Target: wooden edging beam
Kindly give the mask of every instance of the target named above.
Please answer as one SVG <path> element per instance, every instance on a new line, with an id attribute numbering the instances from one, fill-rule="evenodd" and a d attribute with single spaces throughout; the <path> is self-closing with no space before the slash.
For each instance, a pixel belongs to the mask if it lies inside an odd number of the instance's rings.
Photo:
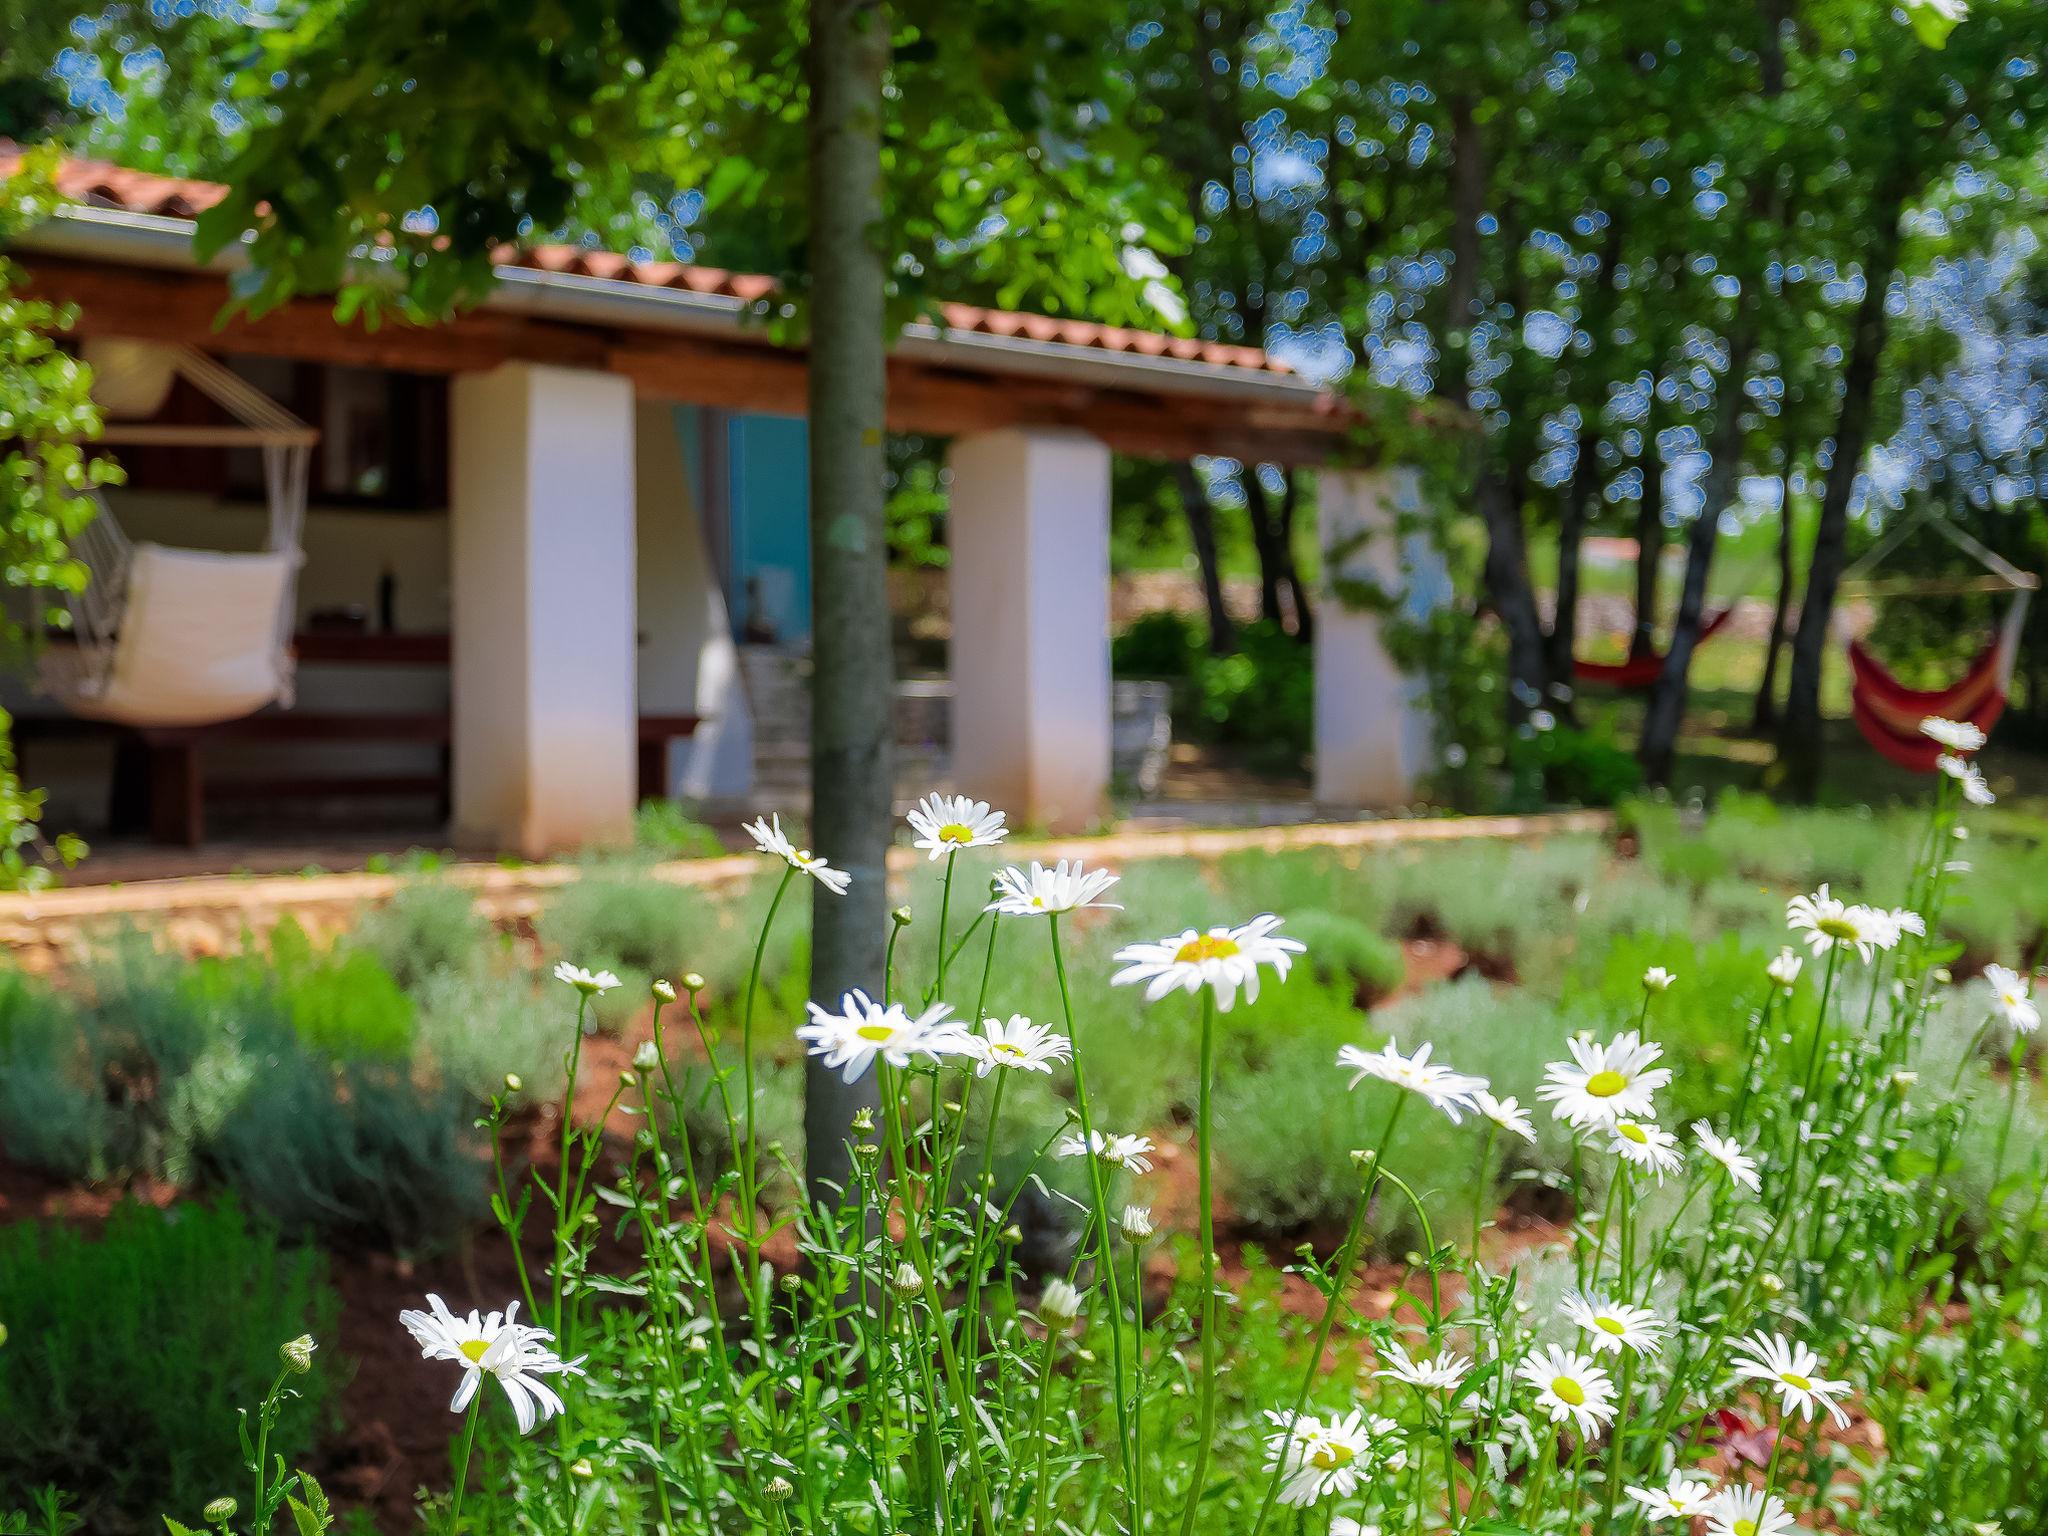
<path id="1" fill-rule="evenodd" d="M 584 868 L 569 863 L 514 867 L 462 863 L 433 876 L 365 872 L 255 877 L 208 875 L 0 895 L 0 945 L 34 941 L 39 925 L 340 906 L 387 901 L 408 885 L 432 878 L 473 891 L 481 901 L 502 903 L 542 895 L 580 880 Z M 1128 830 L 1103 836 L 1005 843 L 1004 855 L 1013 860 L 1083 859 L 1092 865 L 1164 858 L 1214 858 L 1249 850 L 1270 853 L 1318 848 L 1367 849 L 1486 839 L 1516 840 L 1611 830 L 1615 818 L 1605 810 L 1535 815 L 1359 821 L 1221 830 Z M 710 889 L 755 878 L 766 866 L 757 854 L 659 862 L 648 869 L 649 878 L 680 886 Z M 922 866 L 926 856 L 907 846 L 890 852 L 890 870 L 902 873 Z"/>

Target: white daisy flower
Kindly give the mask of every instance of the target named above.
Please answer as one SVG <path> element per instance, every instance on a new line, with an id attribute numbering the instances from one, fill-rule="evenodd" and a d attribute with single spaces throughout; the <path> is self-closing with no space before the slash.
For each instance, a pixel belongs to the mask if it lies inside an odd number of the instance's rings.
<path id="1" fill-rule="evenodd" d="M 1806 935 L 1805 941 L 1815 956 L 1822 956 L 1836 948 L 1854 949 L 1865 962 L 1870 960 L 1879 939 L 1885 933 L 1885 919 L 1867 906 L 1848 904 L 1830 894 L 1829 886 L 1824 882 L 1813 895 L 1796 895 L 1787 904 L 1787 926 Z"/>
<path id="2" fill-rule="evenodd" d="M 1554 1423 L 1571 1422 L 1582 1437 L 1590 1437 L 1614 1417 L 1616 1411 L 1611 1380 L 1606 1371 L 1591 1358 L 1551 1345 L 1527 1355 L 1517 1367 L 1517 1373 L 1536 1390 L 1535 1406 Z"/>
<path id="3" fill-rule="evenodd" d="M 554 978 L 570 985 L 586 996 L 595 996 L 621 985 L 620 980 L 614 973 L 607 970 L 594 972 L 564 961 L 557 964 L 553 972 Z"/>
<path id="4" fill-rule="evenodd" d="M 792 867 L 814 878 L 835 894 L 845 894 L 851 879 L 850 872 L 833 869 L 824 859 L 815 856 L 807 850 L 796 848 L 780 827 L 778 814 L 771 819 L 758 819 L 742 828 L 753 838 L 758 851 L 781 858 Z"/>
<path id="5" fill-rule="evenodd" d="M 1498 1099 L 1488 1091 L 1481 1089 L 1473 1093 L 1474 1104 L 1479 1113 L 1501 1129 L 1508 1131 L 1531 1143 L 1536 1139 L 1535 1129 L 1527 1111 L 1521 1108 L 1513 1095 Z"/>
<path id="6" fill-rule="evenodd" d="M 1193 994 L 1205 985 L 1211 988 L 1218 1010 L 1230 1011 L 1241 986 L 1247 1002 L 1257 1001 L 1260 964 L 1270 965 L 1283 981 L 1295 955 L 1306 949 L 1299 940 L 1275 936 L 1282 919 L 1266 913 L 1241 926 L 1211 928 L 1204 934 L 1192 929 L 1160 941 L 1128 945 L 1115 952 L 1114 959 L 1126 967 L 1111 978 L 1112 986 L 1146 982 L 1145 1001 L 1154 1003 L 1175 990 Z"/>
<path id="7" fill-rule="evenodd" d="M 983 1021 L 981 1034 L 959 1034 L 955 1049 L 974 1062 L 977 1076 L 984 1077 L 997 1068 L 1035 1071 L 1050 1074 L 1053 1063 L 1071 1060 L 1072 1048 L 1070 1039 L 1021 1015 L 1012 1015 L 1007 1021 L 990 1016 Z"/>
<path id="8" fill-rule="evenodd" d="M 2022 1034 L 2031 1034 L 2040 1027 L 2039 1007 L 2031 998 L 2031 977 L 2025 977 L 1999 964 L 1986 965 L 1983 975 L 1993 994 L 1995 1006 L 2007 1026 Z"/>
<path id="9" fill-rule="evenodd" d="M 1647 969 L 1642 978 L 1642 984 L 1646 992 L 1653 994 L 1660 994 L 1669 990 L 1677 978 L 1676 974 L 1661 966 L 1652 966 Z"/>
<path id="10" fill-rule="evenodd" d="M 1799 1529 L 1779 1497 L 1746 1485 L 1735 1484 L 1724 1488 L 1711 1500 L 1707 1510 L 1709 1536 L 1788 1536 Z"/>
<path id="11" fill-rule="evenodd" d="M 1769 979 L 1788 992 L 1792 989 L 1803 967 L 1804 959 L 1789 947 L 1781 947 L 1779 954 L 1765 967 Z"/>
<path id="12" fill-rule="evenodd" d="M 1722 1167 L 1732 1182 L 1755 1193 L 1761 1191 L 1757 1162 L 1735 1140 L 1717 1135 L 1706 1120 L 1693 1122 L 1692 1130 L 1703 1151 Z"/>
<path id="13" fill-rule="evenodd" d="M 1638 1355 L 1653 1356 L 1659 1352 L 1667 1325 L 1646 1309 L 1604 1298 L 1572 1293 L 1563 1300 L 1562 1309 L 1570 1320 L 1589 1335 L 1589 1342 L 1595 1354 L 1628 1352 Z"/>
<path id="14" fill-rule="evenodd" d="M 1355 1071 L 1350 1087 L 1356 1088 L 1368 1076 L 1421 1095 L 1455 1124 L 1460 1123 L 1462 1111 L 1476 1107 L 1476 1094 L 1487 1086 L 1485 1079 L 1460 1074 L 1442 1064 L 1429 1062 L 1432 1045 L 1424 1041 L 1411 1056 L 1403 1056 L 1391 1040 L 1375 1053 L 1356 1046 L 1340 1046 L 1336 1065 Z"/>
<path id="15" fill-rule="evenodd" d="M 1119 1224 L 1120 1232 L 1126 1240 L 1134 1244 L 1142 1242 L 1153 1235 L 1154 1227 L 1150 1208 L 1129 1203 L 1124 1209 Z"/>
<path id="16" fill-rule="evenodd" d="M 1537 1098 L 1552 1102 L 1554 1117 L 1582 1127 L 1606 1126 L 1625 1116 L 1648 1116 L 1652 1111 L 1654 1093 L 1670 1082 L 1672 1070 L 1652 1065 L 1662 1056 L 1662 1047 L 1642 1039 L 1636 1031 L 1626 1031 L 1604 1045 L 1576 1036 L 1567 1042 L 1574 1061 L 1550 1063 L 1545 1070 L 1545 1082 L 1537 1088 Z"/>
<path id="17" fill-rule="evenodd" d="M 403 1310 L 399 1320 L 421 1346 L 423 1358 L 455 1362 L 464 1368 L 462 1380 L 449 1406 L 458 1414 L 468 1408 L 486 1374 L 496 1379 L 511 1403 L 522 1435 L 565 1407 L 560 1397 L 541 1377 L 552 1374 L 582 1374 L 581 1361 L 565 1362 L 542 1342 L 553 1337 L 547 1330 L 516 1323 L 517 1301 L 510 1303 L 504 1313 L 492 1312 L 486 1317 L 474 1309 L 464 1318 L 451 1313 L 439 1295 L 428 1294 L 429 1311 Z"/>
<path id="18" fill-rule="evenodd" d="M 1881 950 L 1889 950 L 1896 947 L 1906 934 L 1925 937 L 1925 921 L 1920 914 L 1904 908 L 1882 909 L 1866 909 L 1874 920 L 1875 932 L 1874 941 Z"/>
<path id="19" fill-rule="evenodd" d="M 1132 1173 L 1148 1173 L 1153 1165 L 1148 1158 L 1154 1148 L 1149 1136 L 1110 1134 L 1098 1130 L 1089 1132 L 1085 1139 L 1079 1134 L 1071 1134 L 1063 1138 L 1056 1151 L 1061 1159 L 1086 1155 L 1091 1152 L 1100 1159 Z"/>
<path id="20" fill-rule="evenodd" d="M 996 845 L 1008 836 L 1005 813 L 991 810 L 990 804 L 961 795 L 945 796 L 930 793 L 907 815 L 907 822 L 917 835 L 912 846 L 927 850 L 929 861 L 964 849 Z"/>
<path id="21" fill-rule="evenodd" d="M 1267 1437 L 1266 1469 L 1284 1474 L 1278 1501 L 1287 1506 L 1304 1507 L 1326 1497 L 1347 1497 L 1357 1490 L 1361 1480 L 1383 1469 L 1396 1469 L 1406 1461 L 1394 1438 L 1398 1427 L 1391 1419 L 1355 1411 L 1325 1420 L 1310 1415 L 1294 1416 L 1269 1410 L 1267 1418 L 1279 1428 Z"/>
<path id="22" fill-rule="evenodd" d="M 1062 860 L 1050 870 L 1034 860 L 1028 872 L 1013 866 L 996 875 L 996 895 L 986 909 L 1003 915 L 1026 916 L 1059 914 L 1085 907 L 1121 908 L 1119 904 L 1098 899 L 1120 877 L 1103 870 L 1085 870 L 1081 861 Z"/>
<path id="23" fill-rule="evenodd" d="M 1457 1387 L 1471 1368 L 1471 1362 L 1446 1349 L 1434 1356 L 1419 1360 L 1412 1358 L 1400 1342 L 1390 1342 L 1380 1356 L 1384 1364 L 1374 1375 L 1401 1382 L 1419 1389 L 1449 1391 Z"/>
<path id="24" fill-rule="evenodd" d="M 901 1004 L 880 1005 L 858 988 L 843 996 L 841 1010 L 834 1014 L 813 1001 L 806 1005 L 812 1021 L 797 1028 L 796 1035 L 827 1069 L 842 1071 L 843 1080 L 851 1084 L 865 1074 L 877 1056 L 898 1069 L 908 1067 L 916 1054 L 934 1057 L 962 1052 L 965 1035 L 948 1020 L 950 1005 L 937 1003 L 913 1018 Z"/>
<path id="25" fill-rule="evenodd" d="M 1984 731 L 1969 721 L 1955 721 L 1931 715 L 1920 723 L 1921 734 L 1935 741 L 1953 753 L 1966 754 L 1977 752 L 1983 748 L 1988 739 Z"/>
<path id="26" fill-rule="evenodd" d="M 1354 1518 L 1345 1516 L 1335 1516 L 1329 1526 L 1330 1536 L 1382 1536 L 1381 1529 L 1377 1524 L 1362 1522 Z"/>
<path id="27" fill-rule="evenodd" d="M 1673 1469 L 1664 1488 L 1630 1486 L 1625 1490 L 1630 1498 L 1641 1505 L 1650 1520 L 1688 1519 L 1706 1512 L 1714 1496 L 1714 1487 L 1710 1480 Z"/>
<path id="28" fill-rule="evenodd" d="M 1957 781 L 1966 800 L 1973 805 L 1988 806 L 1995 803 L 1996 797 L 1980 769 L 1968 759 L 1945 752 L 1937 758 L 1937 765 L 1944 774 Z"/>
<path id="29" fill-rule="evenodd" d="M 1733 1362 L 1738 1377 L 1765 1382 L 1778 1392 L 1782 1411 L 1788 1414 L 1796 1410 L 1810 1422 L 1817 1407 L 1826 1410 L 1839 1428 L 1847 1425 L 1850 1420 L 1835 1400 L 1850 1391 L 1850 1382 L 1819 1377 L 1821 1361 L 1817 1353 L 1804 1343 L 1792 1341 L 1779 1334 L 1765 1334 L 1760 1330 L 1742 1341 Z"/>
<path id="30" fill-rule="evenodd" d="M 1682 1155 L 1678 1150 L 1675 1136 L 1652 1123 L 1623 1118 L 1613 1122 L 1607 1150 L 1632 1165 L 1651 1170 L 1660 1185 L 1665 1177 L 1682 1166 Z"/>

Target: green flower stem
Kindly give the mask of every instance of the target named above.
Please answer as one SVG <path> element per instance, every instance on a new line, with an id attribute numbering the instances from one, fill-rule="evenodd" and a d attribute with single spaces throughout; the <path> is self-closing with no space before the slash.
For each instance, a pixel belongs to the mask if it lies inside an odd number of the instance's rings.
<path id="1" fill-rule="evenodd" d="M 939 1203 L 942 1208 L 951 1205 L 953 1179 L 958 1153 L 963 1140 L 974 1075 L 965 1074 L 959 1115 L 956 1119 L 951 1138 L 943 1159 L 939 1176 Z M 968 1022 L 968 1027 L 978 1029 L 982 1023 L 991 976 L 997 935 L 1001 927 L 1000 923 L 991 922 L 982 975 L 973 1016 Z M 997 1088 L 999 1092 L 1003 1073 L 999 1072 Z M 985 1156 L 983 1172 L 987 1174 L 987 1160 Z M 993 1118 L 989 1134 L 993 1135 Z"/>
<path id="2" fill-rule="evenodd" d="M 1817 1086 L 1827 1032 L 1829 1006 L 1842 950 L 1840 942 L 1831 946 L 1816 1018 L 1814 1036 L 1803 1081 L 1800 1107 L 1802 1112 L 1811 1101 Z"/>
<path id="3" fill-rule="evenodd" d="M 1731 1133 L 1742 1129 L 1751 1097 L 1753 1078 L 1782 990 L 1776 982 L 1771 982 L 1761 1010 L 1753 1027 L 1751 1037 L 1747 1044 L 1742 1075 L 1738 1087 L 1738 1099 L 1730 1121 Z"/>
<path id="4" fill-rule="evenodd" d="M 1474 1262 L 1478 1261 L 1486 1207 L 1489 1203 L 1494 1183 L 1492 1169 L 1499 1129 L 1497 1124 L 1489 1119 L 1476 1176 L 1472 1214 L 1472 1231 L 1470 1253 Z"/>
<path id="5" fill-rule="evenodd" d="M 927 1296 L 937 1298 L 936 1278 L 917 1218 L 900 1112 L 901 1083 L 890 1069 L 880 1066 L 885 1125 L 903 1213 L 906 1244 Z M 942 1325 L 934 1328 L 943 1371 L 967 1450 L 972 1488 L 986 1536 L 996 1536 L 982 1461 L 978 1423 L 959 1366 L 949 1328 Z"/>
<path id="6" fill-rule="evenodd" d="M 1221 1366 L 1221 1344 L 1216 1315 L 1217 1282 L 1212 1189 L 1212 1097 L 1214 1066 L 1215 1000 L 1213 989 L 1205 987 L 1201 993 L 1197 1133 L 1199 1238 L 1201 1245 L 1201 1294 L 1202 1375 L 1198 1413 L 1198 1430 L 1188 1497 L 1181 1523 L 1182 1536 L 1191 1536 L 1206 1477 L 1206 1471 L 1214 1436 L 1216 1402 Z"/>
<path id="7" fill-rule="evenodd" d="M 999 1072 L 991 1100 L 981 1168 L 970 1194 L 976 1212 L 968 1262 L 968 1289 L 963 1315 L 961 1347 L 968 1360 L 970 1373 L 977 1369 L 979 1359 L 981 1290 L 987 1261 L 985 1249 L 995 1137 L 1007 1079 L 1007 1072 Z"/>
<path id="8" fill-rule="evenodd" d="M 956 850 L 948 853 L 943 876 L 937 947 L 935 997 L 944 999 L 948 964 L 947 935 L 950 907 L 950 898 L 957 855 Z M 969 1022 L 978 1023 L 978 1018 Z"/>
<path id="9" fill-rule="evenodd" d="M 1112 1344 L 1113 1391 L 1119 1446 L 1127 1498 L 1136 1478 L 1131 1458 L 1122 1312 L 1109 1214 L 1107 1176 L 1094 1149 L 1094 1125 L 1086 1089 L 1082 1045 L 1072 1009 L 1071 992 L 1060 941 L 1058 912 L 1048 914 L 1049 936 L 1064 1018 L 1071 1046 L 1077 1109 L 1095 1211 L 1097 1250 L 1103 1259 L 1103 1277 L 1109 1294 Z M 1189 1518 L 1191 1522 L 1194 1498 L 1190 1497 Z"/>
<path id="10" fill-rule="evenodd" d="M 2021 1084 L 2025 1076 L 2026 1041 L 2023 1035 L 2015 1033 L 2009 1056 L 2008 1092 L 2004 1114 L 1997 1137 L 1990 1188 L 1995 1191 L 2002 1177 L 2008 1145 Z"/>
<path id="11" fill-rule="evenodd" d="M 1131 1279 L 1134 1315 L 1134 1343 L 1132 1415 L 1132 1460 L 1138 1474 L 1132 1485 L 1132 1515 L 1131 1530 L 1135 1536 L 1142 1536 L 1145 1529 L 1144 1480 L 1144 1435 L 1143 1410 L 1145 1386 L 1142 1243 L 1134 1239 L 1130 1242 L 1131 1254 Z"/>
<path id="12" fill-rule="evenodd" d="M 756 1249 L 756 1151 L 755 1138 L 756 1100 L 754 1075 L 753 1028 L 756 1002 L 766 946 L 780 905 L 797 869 L 792 864 L 784 869 L 768 909 L 752 957 L 743 1009 L 741 1050 L 742 1055 L 744 1130 L 741 1165 L 740 1212 L 749 1249 Z"/>
<path id="13" fill-rule="evenodd" d="M 1048 1442 L 1046 1424 L 1053 1383 L 1053 1367 L 1059 1332 L 1048 1323 L 1039 1362 L 1039 1370 L 1030 1430 L 1034 1461 L 1029 1530 L 1033 1536 L 1040 1536 L 1047 1531 L 1046 1506 L 1048 1486 Z"/>
<path id="14" fill-rule="evenodd" d="M 286 1381 L 291 1373 L 291 1367 L 287 1366 L 281 1370 L 258 1410 L 258 1431 L 254 1463 L 254 1500 L 250 1516 L 259 1529 L 267 1525 L 268 1471 L 268 1437 Z"/>
<path id="15" fill-rule="evenodd" d="M 466 1414 L 464 1432 L 459 1451 L 452 1491 L 452 1504 L 448 1529 L 452 1536 L 459 1532 L 461 1513 L 469 1468 L 483 1396 L 481 1381 Z"/>
<path id="16" fill-rule="evenodd" d="M 558 1157 L 554 1261 L 551 1285 L 551 1326 L 557 1341 L 562 1340 L 564 1277 L 569 1212 L 570 1148 L 573 1129 L 574 1098 L 589 999 L 589 994 L 580 992 L 572 1047 L 566 1058 L 566 1084 L 562 1107 Z"/>
<path id="17" fill-rule="evenodd" d="M 1382 1162 L 1408 1098 L 1405 1089 L 1398 1093 L 1376 1150 L 1371 1154 L 1338 1257 L 1331 1272 L 1331 1289 L 1304 1367 L 1303 1376 L 1288 1423 L 1290 1427 L 1305 1412 L 1337 1314 L 1346 1307 L 1342 1291 L 1356 1260 L 1374 1190 L 1381 1174 Z M 1260 1536 L 1275 1506 L 1285 1468 L 1284 1458 L 1276 1461 L 1250 1536 Z M 1200 1494 L 1198 1489 L 1191 1491 L 1190 1503 Z"/>

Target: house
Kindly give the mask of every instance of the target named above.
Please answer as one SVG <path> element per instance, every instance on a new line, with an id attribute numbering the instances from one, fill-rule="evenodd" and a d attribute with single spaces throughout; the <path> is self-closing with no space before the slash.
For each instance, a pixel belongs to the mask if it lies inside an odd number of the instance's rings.
<path id="1" fill-rule="evenodd" d="M 451 835 L 463 844 L 539 855 L 619 833 L 644 787 L 695 797 L 745 794 L 751 769 L 750 707 L 735 644 L 742 636 L 800 653 L 807 643 L 808 582 L 803 353 L 771 345 L 752 322 L 772 300 L 767 279 L 562 246 L 507 252 L 486 303 L 437 328 L 344 326 L 317 300 L 219 324 L 236 258 L 195 261 L 192 221 L 223 189 L 74 159 L 59 180 L 69 204 L 14 251 L 37 293 L 77 305 L 82 346 L 201 349 L 315 428 L 295 610 L 297 727 L 223 727 L 238 769 L 282 753 L 337 762 L 367 753 L 421 786 L 445 772 Z M 890 428 L 948 439 L 953 781 L 1029 823 L 1079 827 L 1101 814 L 1110 782 L 1109 525 L 1111 453 L 1321 464 L 1324 537 L 1354 573 L 1391 571 L 1394 473 L 1356 466 L 1356 418 L 1346 405 L 1256 349 L 950 304 L 939 322 L 908 327 L 890 359 Z M 1405 801 L 1426 733 L 1367 613 L 1332 607 L 1317 631 L 1317 798 L 1334 806 L 1384 806 Z M 132 538 L 201 549 L 252 549 L 261 535 L 260 462 L 252 450 L 141 445 L 122 451 L 132 482 L 107 494 L 112 513 Z M 201 414 L 207 403 L 173 389 L 156 420 Z M 58 765 L 88 783 L 82 742 Z M 66 774 L 31 766 L 61 804 Z M 196 770 L 170 789 L 197 810 Z M 252 795 L 285 785 L 282 771 L 250 780 Z"/>

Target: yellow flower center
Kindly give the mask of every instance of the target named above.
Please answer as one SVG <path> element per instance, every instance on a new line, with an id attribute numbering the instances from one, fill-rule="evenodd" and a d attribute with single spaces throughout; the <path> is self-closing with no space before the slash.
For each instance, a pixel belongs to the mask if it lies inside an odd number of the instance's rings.
<path id="1" fill-rule="evenodd" d="M 1030 905 L 1035 908 L 1043 908 L 1046 902 L 1042 896 L 1034 895 L 1030 899 Z"/>
<path id="2" fill-rule="evenodd" d="M 942 842 L 962 845 L 970 843 L 974 836 L 973 829 L 961 823 L 950 823 L 940 828 L 937 835 L 937 840 Z"/>
<path id="3" fill-rule="evenodd" d="M 859 1026 L 854 1031 L 859 1038 L 872 1042 L 885 1042 L 893 1038 L 896 1030 L 888 1024 L 872 1023 Z"/>
<path id="4" fill-rule="evenodd" d="M 1343 1467 L 1355 1460 L 1355 1452 L 1347 1445 L 1335 1442 L 1324 1442 L 1314 1450 L 1309 1458 L 1313 1465 L 1326 1470 Z"/>
<path id="5" fill-rule="evenodd" d="M 1617 1123 L 1616 1130 L 1619 1135 L 1639 1145 L 1647 1145 L 1649 1138 L 1641 1126 L 1633 1122 L 1623 1121 Z"/>
<path id="6" fill-rule="evenodd" d="M 459 1346 L 460 1351 L 471 1363 L 479 1363 L 490 1347 L 490 1341 L 481 1338 L 464 1340 Z"/>
<path id="7" fill-rule="evenodd" d="M 1812 1390 L 1812 1384 L 1809 1378 L 1792 1372 L 1781 1372 L 1780 1379 L 1785 1383 L 1800 1391 L 1805 1392 Z"/>
<path id="8" fill-rule="evenodd" d="M 1574 1407 L 1583 1405 L 1585 1401 L 1585 1391 L 1581 1384 L 1574 1379 L 1567 1376 L 1560 1376 L 1553 1379 L 1551 1390 L 1554 1396 L 1568 1405 Z"/>
<path id="9" fill-rule="evenodd" d="M 1623 1336 L 1626 1331 L 1624 1325 L 1613 1317 L 1601 1316 L 1595 1319 L 1596 1327 L 1607 1334 L 1617 1337 Z"/>
<path id="10" fill-rule="evenodd" d="M 813 856 L 809 850 L 797 850 L 794 856 L 796 862 L 801 865 L 807 865 L 813 861 Z"/>
<path id="11" fill-rule="evenodd" d="M 1627 1086 L 1627 1080 L 1618 1072 L 1609 1069 L 1594 1073 L 1586 1082 L 1586 1091 L 1591 1095 L 1598 1098 L 1607 1098 L 1620 1094 Z"/>
<path id="12" fill-rule="evenodd" d="M 1205 934 L 1182 944 L 1176 952 L 1175 961 L 1182 963 L 1195 963 L 1232 957 L 1240 953 L 1240 945 L 1226 936 L 1214 934 Z"/>
<path id="13" fill-rule="evenodd" d="M 1733 1522 L 1732 1529 L 1735 1536 L 1757 1536 L 1757 1523 L 1747 1519 L 1739 1519 Z"/>
<path id="14" fill-rule="evenodd" d="M 1839 941 L 1849 941 L 1857 939 L 1860 935 L 1859 927 L 1854 921 L 1845 916 L 1827 916 L 1819 919 L 1816 925 L 1820 933 Z"/>
<path id="15" fill-rule="evenodd" d="M 1022 1058 L 1025 1054 L 1024 1048 L 1014 1043 L 1006 1041 L 990 1042 L 989 1048 L 992 1053 L 1014 1058 Z"/>

